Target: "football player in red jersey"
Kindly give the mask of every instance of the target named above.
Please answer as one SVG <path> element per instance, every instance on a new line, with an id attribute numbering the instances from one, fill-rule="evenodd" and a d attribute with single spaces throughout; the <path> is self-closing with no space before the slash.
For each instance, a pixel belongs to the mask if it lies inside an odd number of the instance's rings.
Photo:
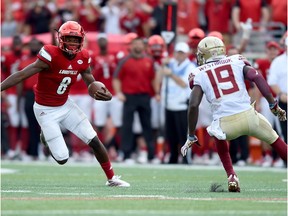
<path id="1" fill-rule="evenodd" d="M 24 109 L 23 102 L 17 95 L 16 86 L 15 86 L 5 91 L 7 103 L 10 105 L 7 107 L 7 111 L 9 123 L 8 131 L 9 141 L 9 149 L 7 155 L 9 159 L 14 159 L 18 156 L 16 150 L 19 143 L 21 144 L 20 149 L 21 147 L 21 153 L 25 152 L 27 148 L 28 144 L 28 124 Z M 22 58 L 23 58 L 24 54 L 22 50 L 23 43 L 21 37 L 17 35 L 13 37 L 11 51 L 7 52 L 1 54 L 1 80 L 16 72 L 17 71 Z M 18 134 L 18 128 L 21 127 L 21 134 L 19 138 Z"/>
<path id="2" fill-rule="evenodd" d="M 104 146 L 98 138 L 96 133 L 83 111 L 68 97 L 70 88 L 76 81 L 79 72 L 87 86 L 96 80 L 91 74 L 90 63 L 90 58 L 87 50 L 82 49 L 85 35 L 83 28 L 77 22 L 71 21 L 67 21 L 59 28 L 58 35 L 59 46 L 46 45 L 39 51 L 37 60 L 19 72 L 13 74 L 6 79 L 1 84 L 1 91 L 5 90 L 28 78 L 33 75 L 38 73 L 38 79 L 34 88 L 35 96 L 34 113 L 42 131 L 40 137 L 44 145 L 49 147 L 52 157 L 61 165 L 65 164 L 68 160 L 69 156 L 69 152 L 60 129 L 60 126 L 65 128 L 72 132 L 92 148 L 96 158 L 100 164 L 108 179 L 106 186 L 114 186 L 129 187 L 130 184 L 120 179 L 120 177 L 115 175 L 106 150 Z M 95 95 L 96 100 L 110 100 L 109 90 L 104 91 L 97 91 Z"/>
<path id="3" fill-rule="evenodd" d="M 94 124 L 96 125 L 98 134 L 100 138 L 104 143 L 109 153 L 111 159 L 116 159 L 117 154 L 115 150 L 118 150 L 119 146 L 120 138 L 119 132 L 122 125 L 122 116 L 123 102 L 121 101 L 115 96 L 113 87 L 112 86 L 112 80 L 114 71 L 116 68 L 116 57 L 108 52 L 108 42 L 107 35 L 103 33 L 97 34 L 97 44 L 99 48 L 99 52 L 93 57 L 92 64 L 92 73 L 96 80 L 104 83 L 107 88 L 113 96 L 111 100 L 107 102 L 100 101 L 95 100 L 93 104 L 94 120 Z M 111 117 L 112 123 L 115 130 L 113 135 L 107 140 L 104 134 L 104 130 L 103 130 L 107 123 L 108 117 Z"/>

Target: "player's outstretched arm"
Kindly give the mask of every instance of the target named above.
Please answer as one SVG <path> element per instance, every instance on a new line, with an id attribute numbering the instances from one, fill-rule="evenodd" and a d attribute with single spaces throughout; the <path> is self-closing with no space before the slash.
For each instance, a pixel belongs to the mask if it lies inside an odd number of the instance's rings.
<path id="1" fill-rule="evenodd" d="M 187 154 L 188 149 L 195 143 L 195 144 L 200 145 L 198 142 L 198 139 L 195 134 L 196 126 L 198 119 L 199 110 L 199 106 L 203 96 L 203 92 L 200 86 L 196 85 L 192 88 L 192 91 L 190 95 L 188 111 L 188 133 L 187 140 L 183 146 L 181 148 L 181 153 L 183 157 Z"/>
<path id="2" fill-rule="evenodd" d="M 274 98 L 270 90 L 269 86 L 267 82 L 262 75 L 262 74 L 252 67 L 250 66 L 245 66 L 243 69 L 243 71 L 245 78 L 255 83 L 262 95 L 265 97 L 269 104 L 271 104 L 275 102 Z"/>
<path id="3" fill-rule="evenodd" d="M 252 67 L 250 66 L 245 66 L 243 69 L 243 71 L 245 78 L 255 83 L 262 95 L 265 97 L 269 104 L 270 109 L 273 114 L 278 117 L 280 121 L 285 121 L 286 119 L 286 111 L 281 109 L 278 105 L 277 99 L 276 102 L 270 90 L 269 86 L 267 82 L 264 78 L 261 73 L 260 73 Z"/>
<path id="4" fill-rule="evenodd" d="M 196 125 L 198 120 L 199 106 L 201 102 L 203 96 L 203 92 L 201 87 L 199 85 L 195 85 L 192 89 L 190 96 L 189 102 L 188 113 L 188 131 L 189 135 L 195 135 Z"/>
<path id="5" fill-rule="evenodd" d="M 3 91 L 15 85 L 28 78 L 37 73 L 41 72 L 41 71 L 49 68 L 49 65 L 42 61 L 38 59 L 36 61 L 26 67 L 22 70 L 12 74 L 4 80 L 1 84 L 1 91 Z"/>

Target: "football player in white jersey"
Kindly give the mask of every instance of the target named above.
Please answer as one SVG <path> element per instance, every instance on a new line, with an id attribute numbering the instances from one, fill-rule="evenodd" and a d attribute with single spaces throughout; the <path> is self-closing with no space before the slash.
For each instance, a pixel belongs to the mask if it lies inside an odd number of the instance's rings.
<path id="1" fill-rule="evenodd" d="M 206 37 L 198 43 L 197 56 L 198 67 L 192 71 L 190 78 L 192 89 L 190 96 L 188 114 L 188 135 L 186 143 L 182 146 L 181 151 L 182 155 L 185 156 L 189 147 L 198 141 L 195 135 L 195 131 L 198 115 L 199 105 L 204 94 L 211 106 L 213 116 L 213 120 L 211 124 L 207 129 L 209 135 L 214 137 L 218 153 L 228 177 L 228 188 L 229 192 L 240 192 L 239 180 L 233 168 L 229 152 L 228 144 L 226 140 L 234 139 L 242 135 L 247 135 L 255 137 L 270 144 L 276 151 L 284 161 L 287 161 L 287 145 L 273 129 L 268 121 L 250 105 L 250 98 L 245 86 L 244 79 L 248 79 L 256 84 L 262 94 L 268 102 L 272 113 L 278 117 L 280 121 L 286 121 L 286 112 L 279 107 L 272 94 L 267 83 L 261 74 L 256 71 L 242 55 L 226 56 L 226 50 L 225 46 L 221 40 L 215 37 Z"/>

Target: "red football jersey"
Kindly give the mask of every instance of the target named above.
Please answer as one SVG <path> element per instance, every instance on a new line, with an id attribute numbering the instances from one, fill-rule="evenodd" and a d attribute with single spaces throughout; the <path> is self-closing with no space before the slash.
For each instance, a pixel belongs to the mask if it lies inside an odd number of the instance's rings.
<path id="1" fill-rule="evenodd" d="M 2 76 L 1 80 L 3 80 L 9 76 L 13 73 L 17 72 L 23 55 L 22 53 L 20 56 L 15 55 L 13 52 L 9 52 L 9 53 L 2 54 L 1 59 L 1 76 Z M 16 86 L 12 86 L 14 87 L 11 87 L 6 90 L 6 94 L 16 94 Z"/>
<path id="2" fill-rule="evenodd" d="M 105 84 L 106 88 L 110 91 L 113 96 L 114 94 L 114 90 L 112 84 L 112 82 L 113 74 L 116 68 L 116 60 L 115 55 L 109 54 L 108 54 L 104 56 L 102 55 L 96 55 L 92 62 L 93 62 L 93 68 L 92 73 L 96 80 L 101 82 Z"/>
<path id="3" fill-rule="evenodd" d="M 39 51 L 38 58 L 48 64 L 50 67 L 48 70 L 39 72 L 38 81 L 34 88 L 35 94 L 35 101 L 39 104 L 47 106 L 59 106 L 63 105 L 66 101 L 68 97 L 71 85 L 73 85 L 76 81 L 78 74 L 84 72 L 90 65 L 91 59 L 87 50 L 83 50 L 76 54 L 75 58 L 71 60 L 67 59 L 63 54 L 62 50 L 61 50 L 56 46 L 50 45 L 46 45 Z"/>

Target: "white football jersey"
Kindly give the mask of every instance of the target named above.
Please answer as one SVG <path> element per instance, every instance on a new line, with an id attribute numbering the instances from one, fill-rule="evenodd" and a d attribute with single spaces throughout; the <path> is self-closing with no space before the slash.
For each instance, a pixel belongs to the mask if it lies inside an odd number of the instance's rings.
<path id="1" fill-rule="evenodd" d="M 248 64 L 247 60 L 241 55 L 234 55 L 229 57 L 226 57 L 216 62 L 212 62 L 196 68 L 192 72 L 193 75 L 195 75 L 194 80 L 194 85 L 199 85 L 202 89 L 206 96 L 207 101 L 211 104 L 211 108 L 213 115 L 213 120 L 218 119 L 224 116 L 228 116 L 245 111 L 251 108 L 250 103 L 250 98 L 246 89 L 243 72 L 243 67 Z"/>

